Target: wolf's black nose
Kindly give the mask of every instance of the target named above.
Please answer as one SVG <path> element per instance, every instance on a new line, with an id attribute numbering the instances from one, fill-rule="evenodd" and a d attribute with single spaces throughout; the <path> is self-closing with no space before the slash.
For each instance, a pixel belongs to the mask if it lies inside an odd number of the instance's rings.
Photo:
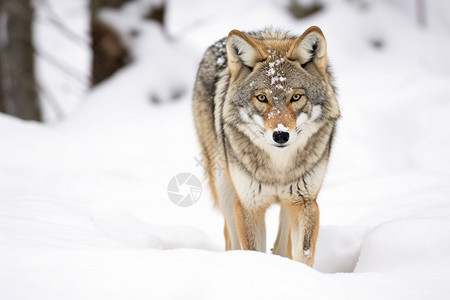
<path id="1" fill-rule="evenodd" d="M 289 132 L 281 131 L 274 131 L 273 134 L 273 140 L 277 143 L 281 144 L 286 143 L 289 139 Z"/>

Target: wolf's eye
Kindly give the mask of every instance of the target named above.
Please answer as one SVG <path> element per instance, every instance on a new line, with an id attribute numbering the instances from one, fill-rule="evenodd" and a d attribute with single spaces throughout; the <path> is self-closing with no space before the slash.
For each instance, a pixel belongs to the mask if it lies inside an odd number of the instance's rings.
<path id="1" fill-rule="evenodd" d="M 299 101 L 302 97 L 302 95 L 300 94 L 294 94 L 291 99 L 291 102 L 295 102 Z"/>
<path id="2" fill-rule="evenodd" d="M 265 95 L 261 94 L 260 94 L 258 95 L 257 96 L 257 100 L 260 102 L 264 103 L 268 103 L 267 97 Z"/>

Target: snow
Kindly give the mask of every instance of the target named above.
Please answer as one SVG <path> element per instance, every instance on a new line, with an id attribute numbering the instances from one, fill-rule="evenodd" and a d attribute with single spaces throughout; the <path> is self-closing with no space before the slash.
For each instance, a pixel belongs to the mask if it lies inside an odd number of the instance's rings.
<path id="1" fill-rule="evenodd" d="M 276 126 L 278 127 L 273 130 L 276 131 L 280 131 L 285 132 L 289 131 L 287 127 L 286 127 L 281 123 L 280 123 Z"/>
<path id="2" fill-rule="evenodd" d="M 421 28 L 405 8 L 407 1 L 368 1 L 365 8 L 349 1 L 324 1 L 327 9 L 302 21 L 293 19 L 284 8 L 288 1 L 203 1 L 172 0 L 168 5 L 166 30 L 143 18 L 141 8 L 151 2 L 139 1 L 120 11 L 108 11 L 106 18 L 117 23 L 125 35 L 133 27 L 141 33 L 126 40 L 132 47 L 133 62 L 90 92 L 79 92 L 82 88 L 68 88 L 64 94 L 61 87 L 68 78 L 49 84 L 56 76 L 41 65 L 39 74 L 48 89 L 53 88 L 56 96 L 69 102 L 64 108 L 65 121 L 45 124 L 26 122 L 0 114 L 0 299 L 212 299 L 295 299 L 308 297 L 314 299 L 447 299 L 450 292 L 450 137 L 449 133 L 450 45 L 448 21 L 436 7 L 448 7 L 445 1 L 425 2 L 430 5 L 429 27 Z M 202 181 L 203 191 L 198 202 L 188 207 L 179 207 L 169 200 L 168 184 L 177 174 L 188 173 L 204 179 L 191 111 L 191 94 L 197 66 L 205 49 L 233 29 L 255 30 L 269 25 L 289 29 L 300 35 L 309 25 L 319 25 L 327 38 L 329 59 L 336 82 L 343 117 L 339 122 L 327 176 L 318 199 L 321 223 L 314 268 L 274 255 L 243 251 L 224 252 L 223 218 L 213 206 L 206 180 Z M 86 30 L 86 1 L 76 1 L 85 9 L 74 17 L 73 2 L 51 0 L 58 12 L 67 15 L 79 32 Z M 270 207 L 267 216 L 268 249 L 272 248 L 277 230 L 278 207 Z M 86 51 L 78 49 L 68 59 L 87 73 Z M 38 48 L 55 44 L 55 34 L 40 31 Z M 58 57 L 70 51 L 49 47 Z M 82 102 L 74 104 L 81 94 Z"/>
<path id="3" fill-rule="evenodd" d="M 303 252 L 306 257 L 310 258 L 311 257 L 311 253 L 310 249 L 306 249 L 308 250 L 304 250 Z"/>
<path id="4" fill-rule="evenodd" d="M 223 57 L 218 57 L 217 61 L 217 65 L 221 66 L 224 65 L 225 61 L 225 58 Z"/>
<path id="5" fill-rule="evenodd" d="M 275 115 L 277 115 L 281 114 L 281 111 L 274 106 L 273 108 L 272 106 L 272 108 L 268 114 L 268 118 L 269 120 Z M 279 99 L 276 97 L 274 97 L 275 102 L 277 100 Z M 270 93 L 270 90 L 269 91 Z"/>
<path id="6" fill-rule="evenodd" d="M 268 71 L 267 69 L 267 76 L 271 76 L 275 74 L 275 70 L 272 66 Z"/>
<path id="7" fill-rule="evenodd" d="M 272 83 L 269 83 L 277 89 L 282 89 L 284 88 L 282 84 L 280 84 L 286 80 L 286 77 L 283 76 L 283 71 L 280 67 L 280 63 L 284 62 L 284 58 L 282 57 L 281 53 L 279 53 L 269 49 L 266 50 L 271 54 L 269 57 L 270 60 L 272 60 L 269 64 L 269 68 L 266 73 L 268 77 L 269 75 Z"/>

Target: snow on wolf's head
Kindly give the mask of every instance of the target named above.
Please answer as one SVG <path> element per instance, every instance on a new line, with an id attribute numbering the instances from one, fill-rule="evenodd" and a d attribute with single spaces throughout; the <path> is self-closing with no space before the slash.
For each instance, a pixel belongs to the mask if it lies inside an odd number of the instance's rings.
<path id="1" fill-rule="evenodd" d="M 282 149 L 305 140 L 326 122 L 330 120 L 336 120 L 339 116 L 339 109 L 332 84 L 332 78 L 328 71 L 328 67 L 326 51 L 326 42 L 322 31 L 317 27 L 311 27 L 298 37 L 293 36 L 285 32 L 273 30 L 267 30 L 245 34 L 237 30 L 231 31 L 227 39 L 226 47 L 229 67 L 231 78 L 227 97 L 228 109 L 238 110 L 233 113 L 236 125 L 247 135 L 255 141 L 260 137 L 264 136 L 265 144 Z"/>

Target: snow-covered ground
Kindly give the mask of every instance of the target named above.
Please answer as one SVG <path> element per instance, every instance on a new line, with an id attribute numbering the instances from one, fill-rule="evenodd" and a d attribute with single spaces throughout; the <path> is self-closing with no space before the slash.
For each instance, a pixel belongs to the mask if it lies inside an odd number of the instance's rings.
<path id="1" fill-rule="evenodd" d="M 293 19 L 282 5 L 289 1 L 193 1 L 169 0 L 165 34 L 157 25 L 139 18 L 147 1 L 141 0 L 118 12 L 107 12 L 105 18 L 115 21 L 125 34 L 134 27 L 141 33 L 127 42 L 133 47 L 133 63 L 90 92 L 75 106 L 77 94 L 67 89 L 70 104 L 64 107 L 66 121 L 42 125 L 0 114 L 0 299 L 297 299 L 305 296 L 314 299 L 448 299 L 450 294 L 450 63 L 449 6 L 443 1 L 433 2 L 428 28 L 419 27 L 400 1 L 365 2 L 329 1 L 322 12 L 300 21 Z M 233 29 L 252 30 L 269 25 L 284 28 L 299 34 L 311 25 L 319 25 L 327 37 L 329 58 L 335 74 L 342 114 L 326 180 L 318 200 L 321 212 L 321 224 L 314 268 L 274 255 L 241 251 L 223 252 L 223 219 L 213 206 L 205 180 L 200 200 L 189 208 L 178 207 L 169 200 L 166 186 L 174 175 L 185 172 L 204 178 L 192 120 L 191 93 L 197 65 L 206 47 Z M 59 12 L 86 11 L 86 1 L 53 1 Z M 274 206 L 267 215 L 268 250 L 274 240 L 277 228 L 277 210 Z M 87 53 L 79 50 L 69 61 L 79 66 L 89 66 Z M 81 32 L 86 32 L 86 16 L 78 15 L 71 23 Z M 38 41 L 43 48 L 54 36 L 42 30 Z M 47 83 L 57 76 L 44 70 L 40 74 Z M 174 93 L 183 95 L 177 101 L 172 100 Z M 155 97 L 163 102 L 155 105 Z"/>

